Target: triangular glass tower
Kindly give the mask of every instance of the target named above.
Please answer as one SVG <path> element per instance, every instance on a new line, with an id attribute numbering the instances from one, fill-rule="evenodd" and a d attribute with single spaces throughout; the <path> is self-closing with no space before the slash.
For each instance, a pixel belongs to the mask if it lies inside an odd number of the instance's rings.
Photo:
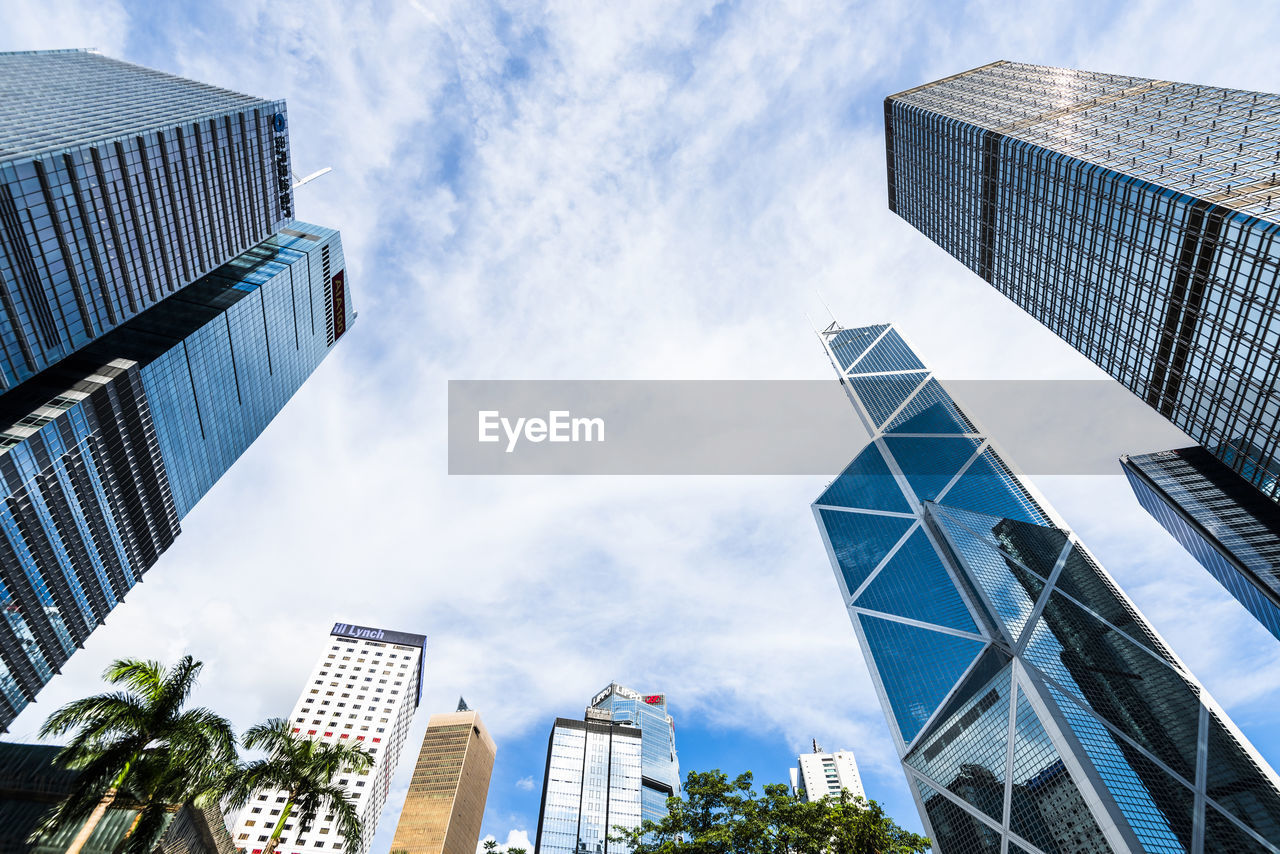
<path id="1" fill-rule="evenodd" d="M 1280 780 L 1097 562 L 949 397 L 896 330 L 887 325 L 848 330 L 832 325 L 821 336 L 872 441 L 814 503 L 815 515 L 927 831 L 940 854 L 1032 854 L 1280 852 Z"/>

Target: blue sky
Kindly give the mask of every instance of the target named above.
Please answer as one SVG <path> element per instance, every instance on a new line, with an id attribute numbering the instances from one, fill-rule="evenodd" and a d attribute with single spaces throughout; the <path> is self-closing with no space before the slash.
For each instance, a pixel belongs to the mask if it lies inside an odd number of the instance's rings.
<path id="1" fill-rule="evenodd" d="M 1097 378 L 1097 370 L 885 210 L 881 103 L 885 94 L 1001 58 L 1280 92 L 1280 12 L 1260 3 L 673 3 L 583 4 L 191 2 L 5 2 L 0 50 L 95 46 L 110 55 L 256 95 L 288 99 L 295 170 L 335 169 L 297 194 L 300 217 L 342 229 L 358 321 L 342 344 L 248 453 L 187 519 L 177 544 L 14 726 L 12 738 L 27 738 L 61 701 L 98 689 L 101 667 L 119 655 L 173 658 L 189 650 L 209 665 L 198 699 L 231 715 L 238 729 L 288 710 L 333 620 L 428 633 L 425 701 L 410 743 L 417 743 L 429 712 L 452 710 L 460 693 L 482 713 L 500 746 L 484 829 L 504 841 L 534 830 L 547 734 L 555 715 L 574 715 L 609 680 L 669 695 L 684 769 L 746 769 L 778 782 L 810 738 L 858 753 L 869 792 L 909 827 L 919 824 L 808 507 L 825 478 L 450 478 L 446 472 L 445 399 L 448 379 L 829 378 L 806 317 L 824 314 L 818 291 L 846 326 L 895 320 L 931 366 L 949 378 Z M 1138 508 L 1117 469 L 1116 477 L 1040 478 L 1036 482 L 1264 754 L 1280 762 L 1280 660 L 1273 640 Z M 386 851 L 411 762 L 405 757 L 374 851 Z"/>

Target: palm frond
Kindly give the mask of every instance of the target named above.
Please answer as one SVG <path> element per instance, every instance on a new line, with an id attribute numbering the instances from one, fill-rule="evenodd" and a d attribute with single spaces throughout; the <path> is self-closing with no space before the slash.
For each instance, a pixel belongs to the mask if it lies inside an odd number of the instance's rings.
<path id="1" fill-rule="evenodd" d="M 117 844 L 114 854 L 151 854 L 169 822 L 170 810 L 167 804 L 153 801 L 142 808 L 139 818 L 131 833 Z"/>
<path id="2" fill-rule="evenodd" d="M 127 728 L 142 718 L 146 711 L 145 706 L 135 696 L 122 692 L 97 695 L 72 701 L 54 711 L 40 728 L 41 737 L 57 737 L 73 729 L 87 730 L 105 734 L 120 728 Z"/>
<path id="3" fill-rule="evenodd" d="M 292 737 L 291 728 L 288 721 L 282 718 L 273 718 L 249 728 L 242 736 L 241 741 L 246 748 L 254 750 L 263 750 L 268 753 L 273 754 L 289 752 L 297 740 Z"/>
<path id="4" fill-rule="evenodd" d="M 165 671 L 163 663 L 152 660 L 130 659 L 120 659 L 111 663 L 103 672 L 104 681 L 114 684 L 121 684 L 150 701 L 154 700 L 163 686 Z"/>

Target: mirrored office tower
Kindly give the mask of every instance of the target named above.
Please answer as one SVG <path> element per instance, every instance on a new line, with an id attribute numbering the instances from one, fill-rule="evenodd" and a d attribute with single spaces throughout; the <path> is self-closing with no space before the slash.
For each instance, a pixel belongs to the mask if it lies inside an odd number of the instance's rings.
<path id="1" fill-rule="evenodd" d="M 629 721 L 642 731 L 641 818 L 657 821 L 667 814 L 666 801 L 668 797 L 680 795 L 681 789 L 680 773 L 675 744 L 673 718 L 667 713 L 665 694 L 642 694 L 612 682 L 592 699 L 592 708 L 609 711 L 614 721 Z"/>
<path id="2" fill-rule="evenodd" d="M 821 336 L 871 442 L 814 503 L 814 513 L 927 832 L 945 854 L 1083 854 L 1089 852 L 1280 852 L 1280 780 L 1070 530 L 1009 466 L 890 325 L 844 330 L 833 324 Z"/>
<path id="3" fill-rule="evenodd" d="M 1280 506 L 1249 485 L 1201 446 L 1121 458 L 1121 463 L 1140 504 L 1275 636 L 1280 639 Z"/>
<path id="4" fill-rule="evenodd" d="M 0 724 L 6 727 L 142 576 L 179 533 L 180 521 L 258 436 L 342 336 L 353 318 L 345 284 L 345 266 L 339 234 L 331 229 L 291 221 L 272 236 L 0 397 L 0 636 Z"/>
<path id="5" fill-rule="evenodd" d="M 639 728 L 628 722 L 615 722 L 609 709 L 588 708 L 582 720 L 556 718 L 550 738 L 534 854 L 603 854 L 628 850 L 608 839 L 615 827 L 637 828 L 641 821 L 642 734 Z"/>
<path id="6" fill-rule="evenodd" d="M 261 242 L 294 215 L 285 102 L 255 98 L 79 50 L 0 53 L 0 244 L 0 392 L 8 390 Z"/>
<path id="7" fill-rule="evenodd" d="M 1272 392 L 1280 367 L 1280 245 L 1275 238 L 1280 217 L 1280 96 L 1085 71 L 998 62 L 887 97 L 885 107 L 889 207 L 1212 452 L 1241 482 L 1277 499 L 1280 398 Z M 1251 586 L 1247 576 L 1227 585 L 1233 593 Z M 1174 514 L 1218 512 L 1170 508 Z M 1226 564 L 1248 561 L 1226 554 Z M 1222 525 L 1235 513 L 1222 509 Z"/>

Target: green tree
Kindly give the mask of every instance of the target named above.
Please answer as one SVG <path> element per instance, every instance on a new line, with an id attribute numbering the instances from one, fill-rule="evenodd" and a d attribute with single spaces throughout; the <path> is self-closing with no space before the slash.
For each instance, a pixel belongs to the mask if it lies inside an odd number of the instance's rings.
<path id="1" fill-rule="evenodd" d="M 115 661 L 103 673 L 105 681 L 126 689 L 76 700 L 55 711 L 40 729 L 41 737 L 58 737 L 74 730 L 76 734 L 54 759 L 54 764 L 78 771 L 72 792 L 46 816 L 33 839 L 79 822 L 84 822 L 66 854 L 78 854 L 113 803 L 124 798 L 143 807 L 120 848 L 127 852 L 149 851 L 164 825 L 164 807 L 194 801 L 204 803 L 216 797 L 216 781 L 236 759 L 234 734 L 228 721 L 205 708 L 183 709 L 204 664 L 187 655 L 167 670 L 160 662 L 125 659 Z"/>
<path id="2" fill-rule="evenodd" d="M 635 830 L 615 826 L 611 841 L 624 843 L 636 854 L 920 854 L 930 849 L 929 839 L 900 828 L 875 802 L 851 797 L 846 789 L 839 798 L 807 803 L 796 799 L 785 784 L 766 784 L 761 795 L 755 791 L 750 771 L 730 781 L 725 773 L 715 771 L 688 773 L 683 798 L 668 798 L 668 814 L 659 821 L 646 820 Z"/>
<path id="3" fill-rule="evenodd" d="M 333 782 L 340 773 L 360 774 L 372 766 L 372 756 L 356 743 L 328 743 L 294 735 L 287 719 L 273 719 L 249 729 L 243 737 L 243 745 L 252 750 L 264 750 L 266 757 L 242 764 L 221 782 L 229 810 L 241 808 L 260 790 L 280 790 L 286 793 L 285 804 L 264 849 L 264 854 L 273 854 L 287 821 L 293 816 L 297 818 L 300 835 L 308 830 L 321 810 L 336 815 L 336 827 L 345 839 L 345 850 L 350 854 L 359 850 L 363 829 L 356 809 L 345 788 Z"/>

